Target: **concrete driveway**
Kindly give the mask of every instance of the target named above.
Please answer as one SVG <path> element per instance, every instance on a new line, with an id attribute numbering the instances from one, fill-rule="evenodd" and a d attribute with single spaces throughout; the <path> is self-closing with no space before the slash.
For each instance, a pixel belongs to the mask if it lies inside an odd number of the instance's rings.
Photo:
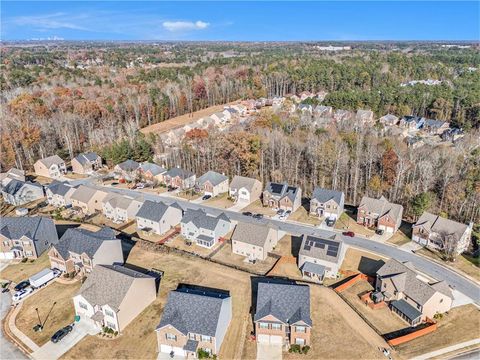
<path id="1" fill-rule="evenodd" d="M 0 359 L 10 360 L 10 359 L 14 360 L 27 359 L 27 357 L 14 345 L 4 336 L 3 332 L 3 328 L 4 327 L 0 326 Z M 11 297 L 10 293 L 0 293 L 0 319 L 4 319 L 8 312 L 10 308 L 11 302 Z"/>
<path id="2" fill-rule="evenodd" d="M 257 360 L 281 360 L 282 358 L 282 345 L 280 344 L 276 344 L 258 343 L 257 341 Z"/>
<path id="3" fill-rule="evenodd" d="M 49 341 L 41 347 L 36 351 L 31 354 L 32 358 L 38 360 L 47 360 L 58 359 L 65 353 L 73 347 L 79 342 L 87 335 L 95 335 L 101 330 L 89 321 L 82 321 L 75 323 L 74 328 L 71 333 L 70 333 L 57 343 Z"/>

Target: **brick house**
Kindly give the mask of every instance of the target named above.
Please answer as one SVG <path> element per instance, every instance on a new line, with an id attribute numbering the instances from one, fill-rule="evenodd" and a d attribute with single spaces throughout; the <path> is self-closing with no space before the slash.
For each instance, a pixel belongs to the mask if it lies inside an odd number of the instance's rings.
<path id="1" fill-rule="evenodd" d="M 402 205 L 391 203 L 383 196 L 378 199 L 376 199 L 365 196 L 364 195 L 357 210 L 357 223 L 370 228 L 377 228 L 388 233 L 393 233 L 397 231 L 401 224 L 403 209 Z"/>
<path id="2" fill-rule="evenodd" d="M 262 200 L 263 206 L 265 206 L 276 209 L 290 210 L 292 212 L 296 211 L 301 205 L 301 199 L 302 193 L 301 188 L 292 186 L 290 186 L 286 183 L 279 183 L 269 182 L 263 192 Z"/>

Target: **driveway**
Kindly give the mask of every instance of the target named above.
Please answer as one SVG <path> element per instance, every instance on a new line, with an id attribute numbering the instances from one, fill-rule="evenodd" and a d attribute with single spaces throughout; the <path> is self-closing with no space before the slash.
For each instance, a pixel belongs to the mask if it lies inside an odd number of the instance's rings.
<path id="1" fill-rule="evenodd" d="M 13 360 L 28 359 L 23 353 L 4 336 L 3 331 L 3 326 L 0 326 L 0 359 Z M 4 319 L 6 315 L 10 308 L 11 302 L 11 297 L 10 293 L 0 293 L 0 319 Z"/>
<path id="2" fill-rule="evenodd" d="M 282 345 L 280 344 L 276 344 L 258 343 L 257 341 L 257 360 L 281 360 L 282 358 Z"/>
<path id="3" fill-rule="evenodd" d="M 73 347 L 84 338 L 87 334 L 94 335 L 101 330 L 92 323 L 87 321 L 82 321 L 75 323 L 74 328 L 71 333 L 70 333 L 57 343 L 49 341 L 41 347 L 36 351 L 31 354 L 32 358 L 38 360 L 47 360 L 58 359 L 65 353 Z"/>

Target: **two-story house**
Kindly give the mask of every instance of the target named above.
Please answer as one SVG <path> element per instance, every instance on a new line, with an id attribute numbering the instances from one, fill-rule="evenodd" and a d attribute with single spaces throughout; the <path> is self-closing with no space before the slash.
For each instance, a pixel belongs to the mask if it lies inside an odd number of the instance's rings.
<path id="1" fill-rule="evenodd" d="M 399 118 L 393 114 L 387 114 L 383 116 L 379 119 L 379 121 L 380 123 L 386 126 L 393 126 L 398 124 L 399 120 Z"/>
<path id="2" fill-rule="evenodd" d="M 51 205 L 57 207 L 67 207 L 71 205 L 71 195 L 76 191 L 76 187 L 66 182 L 56 182 L 54 181 L 47 187 L 46 192 L 47 202 Z"/>
<path id="3" fill-rule="evenodd" d="M 375 120 L 373 111 L 369 110 L 358 109 L 356 115 L 356 123 L 361 126 L 371 126 L 375 124 Z"/>
<path id="4" fill-rule="evenodd" d="M 56 268 L 64 272 L 69 273 L 78 272 L 84 274 L 90 273 L 95 265 L 101 264 L 104 265 L 111 265 L 117 263 L 123 264 L 124 260 L 122 249 L 121 240 L 116 238 L 114 231 L 107 226 L 97 231 L 93 231 L 83 228 L 71 228 L 66 230 L 64 234 L 57 243 L 52 246 L 48 253 L 50 261 L 51 268 Z"/>
<path id="5" fill-rule="evenodd" d="M 310 289 L 308 285 L 298 285 L 294 283 L 281 283 L 270 280 L 267 282 L 262 282 L 258 283 L 256 307 L 254 318 L 255 330 L 256 338 L 258 343 L 277 344 L 287 348 L 294 344 L 302 346 L 306 345 L 311 346 L 311 335 L 312 321 L 310 315 Z"/>
<path id="6" fill-rule="evenodd" d="M 441 314 L 450 310 L 453 300 L 452 290 L 445 281 L 440 281 L 427 283 L 417 274 L 412 264 L 408 262 L 403 263 L 391 258 L 377 271 L 376 278 L 374 299 L 388 301 L 389 308 L 412 326 L 416 326 L 427 318 L 433 319 L 436 314 Z"/>
<path id="7" fill-rule="evenodd" d="M 215 217 L 207 214 L 204 210 L 201 209 L 197 210 L 187 209 L 181 221 L 181 235 L 187 240 L 193 242 L 202 247 L 211 248 L 218 242 L 220 238 L 226 235 L 231 229 L 231 220 L 223 213 Z"/>
<path id="8" fill-rule="evenodd" d="M 179 189 L 183 190 L 192 188 L 195 186 L 196 176 L 193 172 L 176 167 L 171 169 L 164 174 L 164 180 L 166 185 L 172 188 Z"/>
<path id="9" fill-rule="evenodd" d="M 232 306 L 231 297 L 225 292 L 210 289 L 206 291 L 187 287 L 183 287 L 170 292 L 159 324 L 156 329 L 158 348 L 159 352 L 191 359 L 198 358 L 198 350 L 202 350 L 212 355 L 218 354 L 232 317 Z"/>
<path id="10" fill-rule="evenodd" d="M 265 260 L 270 252 L 274 249 L 278 242 L 286 233 L 270 225 L 242 222 L 238 222 L 233 233 L 231 240 L 233 253 L 238 255 L 245 256 L 251 262 L 259 260 Z"/>
<path id="11" fill-rule="evenodd" d="M 236 202 L 242 203 L 246 205 L 251 203 L 259 199 L 262 193 L 262 183 L 257 179 L 240 176 L 235 176 L 232 180 L 230 184 L 229 191 L 229 195 Z"/>
<path id="12" fill-rule="evenodd" d="M 54 155 L 49 157 L 37 160 L 34 164 L 34 170 L 36 175 L 45 177 L 49 178 L 58 179 L 62 177 L 67 171 L 65 162 L 58 155 Z"/>
<path id="13" fill-rule="evenodd" d="M 18 169 L 14 168 L 12 168 L 7 171 L 8 172 L 0 173 L 0 188 L 6 186 L 11 180 L 15 180 L 23 182 L 27 181 L 26 180 L 25 175 L 25 171 L 23 170 Z"/>
<path id="14" fill-rule="evenodd" d="M 115 178 L 119 179 L 120 180 L 128 181 L 130 182 L 135 180 L 138 176 L 138 170 L 140 165 L 138 162 L 129 159 L 125 161 L 114 166 L 114 170 L 113 168 Z"/>
<path id="15" fill-rule="evenodd" d="M 105 189 L 97 188 L 92 186 L 80 185 L 73 193 L 70 197 L 71 202 L 73 207 L 80 209 L 84 214 L 90 215 L 103 210 L 103 199 L 109 194 Z"/>
<path id="16" fill-rule="evenodd" d="M 100 329 L 103 325 L 115 331 L 122 332 L 130 322 L 134 319 L 148 306 L 155 300 L 157 295 L 156 278 L 149 274 L 118 265 L 97 265 L 81 287 L 78 294 L 73 298 L 75 314 L 85 321 L 90 321 L 96 324 Z"/>
<path id="17" fill-rule="evenodd" d="M 418 130 L 422 128 L 424 124 L 426 119 L 424 117 L 414 116 L 405 116 L 400 119 L 400 120 L 398 124 L 399 127 L 407 129 L 409 131 Z"/>
<path id="18" fill-rule="evenodd" d="M 201 191 L 205 195 L 209 195 L 213 197 L 225 193 L 229 192 L 229 181 L 228 177 L 222 174 L 218 173 L 214 171 L 209 171 L 203 175 L 196 180 L 196 186 L 197 191 Z"/>
<path id="19" fill-rule="evenodd" d="M 1 187 L 2 196 L 5 202 L 12 205 L 16 206 L 20 206 L 33 201 L 41 199 L 44 197 L 44 191 L 43 186 L 38 183 L 29 181 L 25 182 L 14 179 L 11 179 L 6 185 Z"/>
<path id="20" fill-rule="evenodd" d="M 146 181 L 158 183 L 163 183 L 164 181 L 163 175 L 168 171 L 164 168 L 154 163 L 146 162 L 141 162 L 137 171 L 141 179 Z"/>
<path id="21" fill-rule="evenodd" d="M 88 152 L 86 153 L 80 153 L 79 155 L 72 159 L 71 164 L 73 172 L 79 174 L 88 174 L 101 168 L 102 166 L 102 159 L 99 155 L 94 152 Z"/>
<path id="22" fill-rule="evenodd" d="M 262 198 L 263 206 L 267 206 L 271 208 L 278 209 L 289 210 L 292 212 L 296 211 L 301 205 L 301 200 L 302 192 L 300 187 L 289 186 L 286 182 L 282 183 L 269 182 L 263 192 Z"/>
<path id="23" fill-rule="evenodd" d="M 424 131 L 431 135 L 442 135 L 445 131 L 449 129 L 450 125 L 450 123 L 446 121 L 430 119 L 426 119 L 423 126 L 423 131 Z"/>
<path id="24" fill-rule="evenodd" d="M 55 225 L 52 219 L 44 217 L 2 217 L 0 221 L 0 259 L 20 259 L 24 258 L 35 259 L 41 255 L 53 244 L 58 244 L 58 237 Z"/>
<path id="25" fill-rule="evenodd" d="M 426 212 L 424 212 L 418 220 L 412 227 L 412 240 L 424 246 L 442 250 L 447 242 L 449 244 L 453 243 L 455 248 L 455 253 L 460 254 L 467 250 L 471 242 L 471 236 L 473 228 L 473 223 L 467 225 Z"/>
<path id="26" fill-rule="evenodd" d="M 135 219 L 136 215 L 143 204 L 143 196 L 134 196 L 124 195 L 113 193 L 109 193 L 103 200 L 103 213 L 107 219 L 111 219 L 115 223 L 120 223 Z"/>
<path id="27" fill-rule="evenodd" d="M 304 234 L 298 256 L 298 265 L 303 277 L 307 279 L 321 283 L 326 278 L 337 278 L 339 270 L 345 256 L 346 248 L 339 233 L 328 237 L 322 237 Z"/>
<path id="28" fill-rule="evenodd" d="M 357 223 L 367 227 L 377 228 L 388 233 L 393 233 L 397 231 L 401 224 L 403 212 L 403 206 L 398 204 L 390 203 L 383 195 L 378 199 L 363 196 L 357 210 Z"/>
<path id="29" fill-rule="evenodd" d="M 183 209 L 176 203 L 168 205 L 162 202 L 157 202 L 146 200 L 136 215 L 137 229 L 146 232 L 152 232 L 158 235 L 162 235 L 166 233 L 181 222 L 183 214 Z"/>
<path id="30" fill-rule="evenodd" d="M 310 201 L 310 215 L 314 216 L 330 218 L 337 220 L 340 217 L 344 210 L 344 192 L 338 191 L 316 187 L 313 192 L 312 197 Z"/>

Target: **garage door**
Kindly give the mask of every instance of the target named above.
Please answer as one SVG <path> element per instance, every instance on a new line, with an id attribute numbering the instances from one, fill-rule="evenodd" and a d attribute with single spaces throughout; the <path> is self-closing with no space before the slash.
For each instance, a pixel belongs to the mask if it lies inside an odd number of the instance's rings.
<path id="1" fill-rule="evenodd" d="M 161 345 L 160 347 L 160 351 L 164 353 L 170 353 L 173 351 L 175 355 L 180 356 L 186 356 L 186 353 L 182 348 L 178 347 L 174 347 L 167 345 Z"/>
<path id="2" fill-rule="evenodd" d="M 270 335 L 260 334 L 258 337 L 258 341 L 262 343 L 275 344 L 282 344 L 282 337 L 277 335 Z"/>
<path id="3" fill-rule="evenodd" d="M 3 260 L 7 259 L 9 260 L 14 258 L 14 256 L 13 252 L 0 252 L 0 259 Z"/>

